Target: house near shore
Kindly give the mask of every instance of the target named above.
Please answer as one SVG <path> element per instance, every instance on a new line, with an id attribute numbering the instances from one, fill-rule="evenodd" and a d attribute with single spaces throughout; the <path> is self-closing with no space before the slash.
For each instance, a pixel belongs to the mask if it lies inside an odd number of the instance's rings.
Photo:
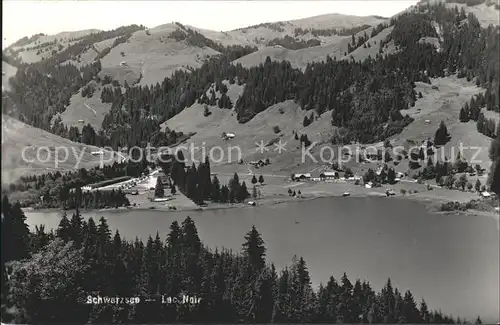
<path id="1" fill-rule="evenodd" d="M 487 192 L 488 191 L 484 191 L 480 193 L 483 198 L 489 198 L 491 197 L 491 193 Z"/>
<path id="2" fill-rule="evenodd" d="M 309 173 L 296 173 L 291 175 L 291 180 L 295 181 L 306 180 L 310 180 L 311 178 L 311 174 Z"/>
<path id="3" fill-rule="evenodd" d="M 322 180 L 331 179 L 338 179 L 339 177 L 339 176 L 338 172 L 334 171 L 325 171 L 319 175 Z"/>
<path id="4" fill-rule="evenodd" d="M 266 160 L 261 160 L 263 159 L 256 161 L 252 161 L 248 164 L 252 165 L 257 168 L 259 167 L 263 167 L 270 164 L 269 160 L 267 157 Z"/>

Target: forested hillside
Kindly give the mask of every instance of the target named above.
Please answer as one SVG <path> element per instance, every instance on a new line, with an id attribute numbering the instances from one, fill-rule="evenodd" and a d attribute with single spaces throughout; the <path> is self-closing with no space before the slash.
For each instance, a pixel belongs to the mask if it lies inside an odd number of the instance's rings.
<path id="1" fill-rule="evenodd" d="M 413 90 L 415 80 L 428 82 L 430 77 L 439 77 L 455 73 L 471 79 L 475 78 L 478 85 L 488 88 L 492 104 L 489 109 L 498 110 L 498 61 L 494 58 L 498 51 L 498 27 L 481 28 L 473 14 L 466 17 L 463 11 L 449 10 L 442 4 L 420 7 L 419 12 L 409 12 L 390 21 L 394 28 L 386 42 L 394 41 L 400 49 L 398 53 L 370 58 L 364 62 L 342 61 L 330 58 L 326 62 L 310 63 L 304 72 L 292 68 L 289 63 L 267 61 L 262 65 L 248 69 L 227 64 L 227 60 L 217 64 L 209 63 L 191 73 L 193 76 L 186 91 L 183 82 L 168 81 L 172 88 L 160 96 L 171 101 L 154 107 L 150 113 L 167 119 L 189 106 L 206 91 L 211 84 L 225 79 L 246 85 L 242 95 L 236 104 L 237 119 L 244 124 L 259 112 L 274 104 L 293 98 L 305 109 L 315 109 L 318 115 L 331 110 L 333 125 L 345 128 L 350 131 L 344 141 L 372 142 L 386 138 L 401 131 L 411 120 L 398 112 L 412 106 L 417 96 Z M 422 37 L 437 37 L 432 21 L 438 21 L 443 27 L 443 43 L 438 50 L 432 45 L 419 42 Z M 140 107 L 148 107 L 159 94 L 142 97 L 144 102 Z M 115 106 L 121 106 L 122 96 L 116 91 L 116 96 L 113 100 Z M 475 46 L 464 46 L 472 42 Z M 200 73 L 207 77 L 198 77 Z M 141 91 L 147 94 L 148 90 Z"/>
<path id="2" fill-rule="evenodd" d="M 349 323 L 370 322 L 377 323 L 455 323 L 453 318 L 431 310 L 424 300 L 416 301 L 410 290 L 400 291 L 388 280 L 381 292 L 375 292 L 367 281 L 349 279 L 347 274 L 332 276 L 317 288 L 313 288 L 305 260 L 298 256 L 284 270 L 278 270 L 266 260 L 266 249 L 264 240 L 256 228 L 252 227 L 242 240 L 242 252 L 235 252 L 224 249 L 214 251 L 204 246 L 192 219 L 188 217 L 180 224 L 176 221 L 171 224 L 169 232 L 163 240 L 159 233 L 143 242 L 138 239 L 130 241 L 121 237 L 118 231 L 113 235 L 105 219 L 84 221 L 78 212 L 70 217 L 64 216 L 56 230 L 50 232 L 41 227 L 30 233 L 24 215 L 18 204 L 11 205 L 5 197 L 2 203 L 2 268 L 7 264 L 10 275 L 2 274 L 2 321 L 20 323 L 36 322 L 41 323 L 124 323 L 207 322 L 227 323 L 246 322 L 268 323 L 272 322 L 301 323 L 341 322 Z M 88 294 L 98 293 L 102 296 L 139 297 L 141 303 L 109 304 L 86 304 Z M 172 297 L 193 296 L 201 298 L 198 304 L 161 304 L 161 295 Z"/>
<path id="3" fill-rule="evenodd" d="M 15 104 L 15 110 L 21 121 L 44 130 L 49 130 L 52 116 L 63 111 L 69 103 L 69 98 L 90 81 L 95 79 L 101 68 L 99 58 L 92 63 L 79 68 L 71 64 L 61 64 L 69 60 L 76 59 L 82 52 L 89 48 L 96 42 L 111 38 L 117 37 L 114 43 L 115 46 L 125 41 L 134 31 L 144 28 L 136 25 L 122 27 L 112 31 L 92 34 L 81 41 L 69 47 L 49 58 L 33 64 L 18 64 L 18 69 L 14 77 L 10 79 L 11 90 L 2 97 L 2 112 L 8 112 L 12 107 L 12 100 Z"/>
<path id="4" fill-rule="evenodd" d="M 306 110 L 315 110 L 316 114 L 331 114 L 333 127 L 343 128 L 342 138 L 332 139 L 337 143 L 380 141 L 398 133 L 413 120 L 400 112 L 413 106 L 417 96 L 414 90 L 415 81 L 429 82 L 430 78 L 441 77 L 453 74 L 466 78 L 487 89 L 488 110 L 499 111 L 499 63 L 498 58 L 500 39 L 499 26 L 483 28 L 477 18 L 462 8 L 450 7 L 450 3 L 422 3 L 373 29 L 349 42 L 351 50 L 367 46 L 380 48 L 378 54 L 363 61 L 327 57 L 325 62 L 311 62 L 303 71 L 293 68 L 287 61 L 279 62 L 268 59 L 257 67 L 245 68 L 232 62 L 253 52 L 256 48 L 240 46 L 225 46 L 207 38 L 203 34 L 179 24 L 180 30 L 170 36 L 196 46 L 210 46 L 222 54 L 206 61 L 200 68 L 177 72 L 153 86 L 131 86 L 106 77 L 101 80 L 96 75 L 101 69 L 100 60 L 78 69 L 70 64 L 59 65 L 87 45 L 78 43 L 52 58 L 33 65 L 21 66 L 12 81 L 13 91 L 7 94 L 15 103 L 22 119 L 32 125 L 76 139 L 76 132 L 65 128 L 59 121 L 51 125 L 51 117 L 65 109 L 71 96 L 92 79 L 102 84 L 101 101 L 112 105 L 102 124 L 102 130 L 95 130 L 88 125 L 85 131 L 97 136 L 86 137 L 91 144 L 118 146 L 142 145 L 159 135 L 159 125 L 195 102 L 214 104 L 206 98 L 206 92 L 214 83 L 220 85 L 224 79 L 244 86 L 244 91 L 235 104 L 236 117 L 240 123 L 246 123 L 260 112 L 277 103 L 292 99 Z M 101 38 L 122 35 L 115 42 L 124 42 L 130 33 L 142 28 L 138 25 L 94 35 Z M 392 27 L 391 32 L 377 44 L 369 40 L 388 27 Z M 388 54 L 381 50 L 389 43 L 394 44 L 396 51 Z M 436 40 L 431 43 L 424 41 L 430 39 Z"/>

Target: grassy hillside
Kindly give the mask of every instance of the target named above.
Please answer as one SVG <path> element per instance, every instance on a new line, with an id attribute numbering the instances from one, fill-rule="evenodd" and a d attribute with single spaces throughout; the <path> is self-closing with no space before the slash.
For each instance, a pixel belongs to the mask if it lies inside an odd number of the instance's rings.
<path id="1" fill-rule="evenodd" d="M 90 30 L 85 30 L 69 32 L 63 32 L 53 35 L 41 35 L 32 38 L 32 41 L 26 42 L 27 38 L 18 41 L 6 49 L 6 53 L 25 63 L 34 63 L 50 57 L 62 51 L 72 45 L 77 43 L 82 38 L 90 34 L 100 32 L 100 30 L 94 29 L 88 29 Z"/>
<path id="2" fill-rule="evenodd" d="M 210 106 L 211 115 L 206 118 L 203 114 L 203 105 L 196 104 L 186 109 L 165 123 L 168 128 L 184 132 L 198 132 L 183 145 L 190 147 L 192 142 L 195 146 L 205 146 L 207 155 L 212 147 L 220 147 L 224 149 L 224 161 L 211 163 L 218 171 L 229 172 L 236 168 L 246 173 L 249 168 L 245 165 L 238 165 L 237 150 L 231 151 L 232 156 L 229 162 L 228 155 L 230 146 L 236 146 L 240 148 L 244 162 L 269 158 L 272 163 L 264 171 L 282 174 L 286 174 L 298 168 L 306 171 L 314 167 L 309 163 L 298 166 L 301 162 L 301 152 L 299 146 L 299 141 L 294 139 L 294 132 L 301 134 L 307 134 L 311 141 L 327 142 L 330 138 L 334 129 L 331 125 L 331 118 L 329 114 L 324 114 L 305 128 L 302 124 L 305 116 L 309 116 L 311 112 L 304 111 L 292 101 L 287 101 L 272 106 L 257 115 L 246 124 L 239 124 L 234 113 L 230 110 Z M 285 144 L 286 151 L 278 153 L 273 143 L 280 140 Z M 223 132 L 235 134 L 235 138 L 229 141 L 225 141 L 220 137 Z M 261 140 L 268 150 L 262 153 L 256 149 Z M 195 159 L 201 159 L 203 153 L 199 150 L 194 154 Z M 274 132 L 277 125 L 279 132 Z M 218 151 L 214 157 L 218 157 Z"/>
<path id="3" fill-rule="evenodd" d="M 363 25 L 374 26 L 386 20 L 384 18 L 371 16 L 366 17 L 337 14 L 327 14 L 302 19 L 286 21 L 273 22 L 269 22 L 229 31 L 218 32 L 194 27 L 190 27 L 201 33 L 206 37 L 227 46 L 232 45 L 248 45 L 260 47 L 266 47 L 271 40 L 276 39 L 281 39 L 287 36 L 294 38 L 297 41 L 307 41 L 313 39 L 320 41 L 322 45 L 336 40 L 335 30 L 339 32 L 344 29 L 356 28 Z"/>
<path id="4" fill-rule="evenodd" d="M 228 165 L 227 156 L 229 146 L 237 146 L 241 149 L 244 162 L 267 158 L 271 159 L 271 165 L 263 168 L 260 172 L 275 173 L 286 175 L 293 172 L 309 172 L 327 164 L 323 162 L 317 164 L 309 160 L 302 164 L 300 142 L 294 139 L 294 132 L 307 135 L 311 142 L 317 142 L 318 146 L 310 152 L 319 160 L 322 146 L 330 146 L 337 153 L 337 147 L 330 144 L 330 140 L 336 129 L 331 124 L 331 117 L 328 112 L 321 115 L 305 128 L 303 124 L 304 117 L 308 116 L 313 112 L 303 110 L 291 100 L 271 106 L 245 124 L 239 124 L 234 113 L 229 110 L 210 107 L 211 116 L 203 116 L 203 105 L 196 104 L 186 109 L 165 123 L 169 128 L 186 133 L 197 132 L 185 145 L 188 146 L 192 143 L 197 146 L 204 146 L 207 155 L 212 147 L 219 146 L 224 149 L 226 155 L 223 162 L 212 164 L 217 171 L 229 173 L 236 170 L 242 173 L 248 173 L 248 165 L 237 165 L 237 150 L 232 151 L 232 161 Z M 401 112 L 416 119 L 403 132 L 390 138 L 391 144 L 409 147 L 408 139 L 417 144 L 429 138 L 433 139 L 440 121 L 445 122 L 451 135 L 451 141 L 444 146 L 445 155 L 450 159 L 456 157 L 460 143 L 465 147 L 480 147 L 480 152 L 474 159 L 482 161 L 481 166 L 488 170 L 491 163 L 488 157 L 488 150 L 491 139 L 479 133 L 474 122 L 462 123 L 457 119 L 460 109 L 472 96 L 485 91 L 471 82 L 452 76 L 432 79 L 432 84 L 417 82 L 415 91 L 422 93 L 422 98 L 417 99 L 414 107 Z M 356 171 L 362 173 L 369 168 L 376 168 L 378 164 L 366 165 L 361 168 L 348 163 Z M 286 151 L 278 153 L 273 142 L 280 140 L 285 144 Z M 224 132 L 235 133 L 235 138 L 229 141 L 222 140 L 220 135 Z M 256 150 L 261 140 L 269 150 L 262 154 Z M 475 154 L 475 150 L 464 149 L 464 158 L 469 159 Z M 397 171 L 408 172 L 408 162 L 396 166 Z M 195 159 L 201 159 L 202 152 L 198 150 L 195 155 Z M 275 134 L 273 126 L 278 126 L 280 131 Z M 325 151 L 324 157 L 329 158 L 329 151 Z M 382 142 L 373 144 L 381 147 Z"/>
<path id="5" fill-rule="evenodd" d="M 255 142 L 262 141 L 272 149 L 277 140 L 288 141 L 289 151 L 278 155 L 272 150 L 265 155 L 277 161 L 272 170 L 292 171 L 296 169 L 300 142 L 295 139 L 294 132 L 307 135 L 310 141 L 329 142 L 334 134 L 336 140 L 350 143 L 379 141 L 388 137 L 397 143 L 404 144 L 406 140 L 418 141 L 433 136 L 439 122 L 444 120 L 452 134 L 451 147 L 461 142 L 487 147 L 489 139 L 478 134 L 473 123 L 463 124 L 458 123 L 458 113 L 463 103 L 482 90 L 472 84 L 448 76 L 456 74 L 484 87 L 489 87 L 491 47 L 495 31 L 486 31 L 490 36 L 475 37 L 483 31 L 473 19 L 441 7 L 416 7 L 387 24 L 374 25 L 387 19 L 373 18 L 362 19 L 339 15 L 322 16 L 296 21 L 263 24 L 228 32 L 212 32 L 199 29 L 194 30 L 179 23 L 168 24 L 147 30 L 138 30 L 119 43 L 109 40 L 94 44 L 77 58 L 85 63 L 100 58 L 100 72 L 90 83 L 96 90 L 91 97 L 81 97 L 83 89 L 73 93 L 64 111 L 59 112 L 64 124 L 81 127 L 80 119 L 98 129 L 105 119 L 108 141 L 113 134 L 113 143 L 150 141 L 149 135 L 159 136 L 154 129 L 166 118 L 172 118 L 164 124 L 171 130 L 197 133 L 190 141 L 198 143 L 205 142 L 207 146 L 226 144 L 220 137 L 222 132 L 234 132 L 237 138 L 231 142 L 240 145 L 246 160 L 264 158 L 255 153 Z M 204 91 L 211 98 L 210 84 L 225 79 L 237 82 L 225 82 L 233 110 L 209 105 L 210 115 L 205 117 L 203 104 L 193 103 Z M 107 104 L 101 103 L 100 96 L 104 89 L 100 79 L 107 77 L 124 85 L 155 85 L 178 69 L 194 72 L 174 74 L 173 78 L 154 88 L 128 88 L 127 94 L 105 92 Z M 202 65 L 206 59 L 227 51 L 220 44 L 258 44 L 261 50 L 239 58 L 230 56 Z M 314 112 L 315 117 L 310 125 L 304 126 L 304 118 Z M 319 45 L 307 47 L 310 39 L 319 39 Z M 270 63 L 267 58 L 273 61 L 289 61 L 291 65 Z M 349 133 L 339 135 L 334 125 Z M 483 53 L 474 53 L 475 48 L 487 48 Z M 369 57 L 381 59 L 359 63 Z M 477 44 L 471 48 L 464 48 L 465 43 Z M 405 113 L 416 120 L 403 130 L 411 121 Z M 421 91 L 424 98 L 414 98 Z M 475 60 L 480 54 L 485 60 Z M 215 98 L 220 99 L 220 93 L 216 91 Z M 361 21 L 365 23 L 363 28 L 358 28 Z M 215 104 L 205 98 L 203 102 Z M 303 69 L 312 62 L 309 70 Z M 280 37 L 287 40 L 281 44 Z M 431 85 L 426 84 L 432 78 Z"/>
<path id="6" fill-rule="evenodd" d="M 170 37 L 173 32 L 179 30 L 183 29 L 175 24 L 166 24 L 144 31 L 138 31 L 131 36 L 128 41 L 119 45 L 111 50 L 109 54 L 102 59 L 102 69 L 101 76 L 108 75 L 123 84 L 124 81 L 131 85 L 137 83 L 141 85 L 153 85 L 161 81 L 166 77 L 170 77 L 173 72 L 179 69 L 197 68 L 201 66 L 204 60 L 220 53 L 209 47 L 204 48 L 193 46 L 183 41 L 178 41 Z M 121 65 L 122 61 L 126 64 Z"/>
<path id="7" fill-rule="evenodd" d="M 86 124 L 90 124 L 96 130 L 100 129 L 105 116 L 111 110 L 111 104 L 102 102 L 100 98 L 103 87 L 107 87 L 92 81 L 88 85 L 95 88 L 93 95 L 90 98 L 82 96 L 82 90 L 72 96 L 70 100 L 70 104 L 66 107 L 65 111 L 59 114 L 54 115 L 53 121 L 59 116 L 61 117 L 63 124 L 69 127 L 74 126 L 80 129 Z M 79 122 L 83 119 L 83 123 Z"/>
<path id="8" fill-rule="evenodd" d="M 262 52 L 248 58 L 242 62 L 244 66 L 251 66 L 262 62 L 269 55 L 274 59 L 291 61 L 295 67 L 303 67 L 309 62 L 325 59 L 327 54 L 341 56 L 347 50 L 347 44 L 344 40 L 345 36 L 336 35 L 344 29 L 357 28 L 362 25 L 370 24 L 374 25 L 385 20 L 378 17 L 361 17 L 332 14 L 292 21 L 263 24 L 226 32 L 218 32 L 194 28 L 177 23 L 166 24 L 146 30 L 140 30 L 134 33 L 124 42 L 111 35 L 107 38 L 91 40 L 88 36 L 99 32 L 98 30 L 88 30 L 73 32 L 65 32 L 54 35 L 37 35 L 19 40 L 4 52 L 14 59 L 26 63 L 33 63 L 50 58 L 81 42 L 87 43 L 63 57 L 62 65 L 70 64 L 80 69 L 98 59 L 102 62 L 98 78 L 108 77 L 119 82 L 123 86 L 126 81 L 130 85 L 150 86 L 163 81 L 165 77 L 169 77 L 177 70 L 189 71 L 198 68 L 209 58 L 219 54 L 220 45 L 256 45 L 264 47 L 271 41 L 278 45 L 284 37 L 288 37 L 288 42 L 304 42 L 315 39 L 322 45 L 295 51 L 274 47 L 263 48 Z M 79 91 L 68 94 L 71 98 L 63 103 L 65 110 L 50 108 L 50 120 L 54 120 L 59 115 L 65 125 L 81 127 L 80 119 L 96 128 L 100 128 L 104 115 L 110 110 L 110 105 L 101 103 L 99 89 L 88 99 L 83 100 Z M 199 36 L 178 37 L 179 33 L 189 35 L 189 29 L 199 32 Z M 84 104 L 91 106 L 95 113 Z"/>
<path id="9" fill-rule="evenodd" d="M 335 15 L 326 15 L 282 23 L 262 24 L 256 27 L 239 30 L 246 36 L 241 39 L 248 41 L 253 38 L 258 40 L 257 45 L 264 46 L 259 51 L 239 59 L 234 63 L 240 63 L 245 67 L 255 66 L 264 62 L 267 56 L 276 61 L 286 60 L 291 62 L 292 66 L 302 69 L 310 62 L 315 62 L 325 60 L 327 56 L 347 59 L 364 60 L 369 56 L 373 59 L 379 52 L 380 42 L 387 39 L 394 27 L 390 26 L 366 41 L 364 45 L 370 44 L 370 47 L 361 46 L 344 57 L 351 35 L 340 36 L 334 35 L 326 37 L 320 36 L 321 45 L 304 49 L 292 50 L 277 46 L 265 47 L 266 43 L 270 38 L 292 33 L 291 28 L 314 29 L 339 28 L 339 26 L 352 27 L 364 24 L 374 26 L 385 21 L 374 17 L 366 17 L 365 21 L 357 19 L 362 17 Z M 446 3 L 446 8 L 459 10 L 463 8 L 467 14 L 472 13 L 477 17 L 482 27 L 486 28 L 491 24 L 495 26 L 500 24 L 500 12 L 495 6 L 484 3 L 472 6 L 462 3 L 452 3 Z M 397 50 L 393 40 L 383 46 L 382 53 L 387 54 L 393 53 Z M 431 37 L 423 37 L 420 41 L 424 43 L 432 43 L 439 47 L 440 39 Z M 366 32 L 370 36 L 373 27 L 354 34 L 357 39 Z M 310 39 L 314 36 L 310 32 L 297 37 L 300 39 Z M 440 33 L 439 24 L 435 24 L 436 31 Z M 403 12 L 410 12 L 417 7 L 412 7 Z M 393 17 L 398 17 L 401 13 Z"/>
<path id="10" fill-rule="evenodd" d="M 384 30 L 373 38 L 368 40 L 371 44 L 371 51 L 359 51 L 356 53 L 352 52 L 347 55 L 349 44 L 352 38 L 352 34 L 340 35 L 333 35 L 325 37 L 321 40 L 321 45 L 306 48 L 296 49 L 289 49 L 279 45 L 263 47 L 256 52 L 250 54 L 235 61 L 234 65 L 239 63 L 248 68 L 265 62 L 266 58 L 269 57 L 275 61 L 281 61 L 285 60 L 290 62 L 293 68 L 304 69 L 308 63 L 315 62 L 325 61 L 328 56 L 339 59 L 343 57 L 350 58 L 351 54 L 362 59 L 373 53 L 372 58 L 374 58 L 379 48 L 374 42 L 378 43 L 383 39 L 393 30 L 390 26 Z M 365 34 L 371 35 L 373 27 L 369 27 L 361 31 L 354 33 L 356 40 Z M 303 26 L 319 26 L 312 19 L 304 20 Z M 307 38 L 307 35 L 312 36 L 310 32 L 306 34 L 298 37 Z M 376 21 L 381 23 L 386 21 L 380 20 Z M 362 47 L 357 50 L 366 50 Z M 391 53 L 392 50 L 388 50 L 387 53 Z"/>
<path id="11" fill-rule="evenodd" d="M 92 156 L 91 152 L 99 149 L 92 146 L 83 145 L 30 126 L 19 121 L 2 114 L 2 184 L 11 182 L 24 175 L 45 173 L 49 171 L 62 170 L 72 170 L 76 166 L 79 168 L 88 168 L 99 165 L 101 157 L 97 156 Z M 59 157 L 60 163 L 56 166 L 55 149 L 63 147 L 69 149 L 69 158 L 63 162 L 64 155 L 61 149 Z M 49 148 L 50 152 L 50 157 L 45 150 L 40 151 L 39 159 L 35 159 L 38 148 Z M 25 151 L 25 157 L 30 160 L 36 160 L 30 163 L 24 160 L 22 155 L 24 147 L 30 147 L 34 148 Z M 102 158 L 105 161 L 111 158 L 111 153 L 106 151 Z M 79 165 L 77 165 L 78 157 L 82 157 Z"/>
<path id="12" fill-rule="evenodd" d="M 489 170 L 491 162 L 488 156 L 488 149 L 490 145 L 491 139 L 478 132 L 474 121 L 470 121 L 466 123 L 461 123 L 458 118 L 460 109 L 466 102 L 470 101 L 471 96 L 484 92 L 484 90 L 465 80 L 454 77 L 432 79 L 432 85 L 421 83 L 417 83 L 416 91 L 421 92 L 424 97 L 417 100 L 415 107 L 404 111 L 415 119 L 402 133 L 392 138 L 396 144 L 403 145 L 407 144 L 407 140 L 413 140 L 416 144 L 428 138 L 433 139 L 436 131 L 440 122 L 444 120 L 452 139 L 443 147 L 447 157 L 451 159 L 456 157 L 460 143 L 465 147 L 476 147 L 480 148 L 479 154 L 474 159 L 482 161 L 481 165 Z M 466 150 L 462 153 L 466 159 L 471 159 L 476 150 Z M 426 119 L 431 123 L 425 123 Z"/>
<path id="13" fill-rule="evenodd" d="M 113 45 L 117 37 L 113 37 L 99 42 L 94 43 L 91 47 L 84 51 L 77 59 L 73 59 L 66 61 L 61 64 L 71 64 L 79 68 L 85 65 L 92 63 L 99 55 L 101 53 L 107 49 L 110 49 Z"/>
<path id="14" fill-rule="evenodd" d="M 294 50 L 290 50 L 279 46 L 263 48 L 257 51 L 232 62 L 235 64 L 240 64 L 244 67 L 249 68 L 264 63 L 268 56 L 274 61 L 289 61 L 294 68 L 303 69 L 311 62 L 317 62 L 326 60 L 327 55 L 333 58 L 335 56 L 338 58 L 343 57 L 347 50 L 349 39 L 348 37 L 339 37 L 336 41 L 328 44 L 304 49 Z"/>
<path id="15" fill-rule="evenodd" d="M 17 71 L 17 68 L 2 60 L 2 92 L 5 88 L 5 90 L 10 90 L 9 79 L 10 77 L 14 76 Z"/>
<path id="16" fill-rule="evenodd" d="M 345 59 L 353 59 L 356 61 L 362 61 L 370 57 L 374 59 L 377 55 L 379 53 L 381 41 L 386 39 L 389 34 L 391 33 L 395 26 L 391 26 L 386 28 L 376 35 L 365 42 L 363 46 L 359 47 L 352 52 L 342 58 Z M 396 47 L 394 46 L 394 42 L 390 42 L 382 47 L 383 54 L 391 54 L 396 51 Z M 370 45 L 368 48 L 368 43 Z M 367 45 L 366 48 L 364 45 Z"/>

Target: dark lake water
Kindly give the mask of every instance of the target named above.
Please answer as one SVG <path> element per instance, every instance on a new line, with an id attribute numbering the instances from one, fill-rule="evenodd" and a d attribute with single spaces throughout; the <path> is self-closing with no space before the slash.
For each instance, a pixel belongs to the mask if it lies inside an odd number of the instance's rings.
<path id="1" fill-rule="evenodd" d="M 433 214 L 420 204 L 406 200 L 373 198 L 328 198 L 252 208 L 181 212 L 138 211 L 104 212 L 84 213 L 85 219 L 104 216 L 113 230 L 119 229 L 121 236 L 131 240 L 137 236 L 144 239 L 157 233 L 164 239 L 173 220 L 181 222 L 188 215 L 194 219 L 203 243 L 211 247 L 224 247 L 239 251 L 245 234 L 254 224 L 261 233 L 267 248 L 267 258 L 279 268 L 291 262 L 294 254 L 305 258 L 315 287 L 333 274 L 338 280 L 345 271 L 351 280 L 358 278 L 370 281 L 375 290 L 379 290 L 389 277 L 402 292 L 409 288 L 419 303 L 423 296 L 431 308 L 441 308 L 443 312 L 471 320 L 480 314 L 484 322 L 497 322 L 499 313 L 499 233 L 497 220 L 489 217 L 452 214 Z M 57 227 L 61 213 L 47 213 L 27 212 L 29 227 L 45 223 L 47 228 Z"/>

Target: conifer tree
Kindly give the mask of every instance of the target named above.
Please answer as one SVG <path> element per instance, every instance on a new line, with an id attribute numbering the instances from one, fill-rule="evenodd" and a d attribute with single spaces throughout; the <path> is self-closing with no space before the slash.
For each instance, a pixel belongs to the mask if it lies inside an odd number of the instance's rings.
<path id="1" fill-rule="evenodd" d="M 237 174 L 235 173 L 233 177 L 230 181 L 228 186 L 229 190 L 229 200 L 230 202 L 234 202 L 238 200 L 239 195 L 238 195 L 240 192 L 240 187 L 239 178 Z"/>
<path id="2" fill-rule="evenodd" d="M 67 242 L 70 240 L 72 231 L 71 230 L 71 225 L 69 220 L 67 217 L 66 213 L 64 213 L 59 223 L 59 225 L 56 231 L 56 235 L 65 242 Z"/>
<path id="3" fill-rule="evenodd" d="M 80 248 L 82 244 L 83 240 L 83 223 L 84 221 L 79 212 L 77 208 L 77 212 L 73 214 L 71 219 L 70 222 L 70 238 L 73 242 L 75 246 L 75 248 Z"/>
<path id="4" fill-rule="evenodd" d="M 253 225 L 251 229 L 245 236 L 245 241 L 243 244 L 243 251 L 248 265 L 253 272 L 260 270 L 265 266 L 265 261 L 266 249 L 261 235 Z"/>
<path id="5" fill-rule="evenodd" d="M 450 136 L 447 129 L 445 124 L 444 121 L 441 121 L 441 122 L 438 129 L 435 134 L 434 143 L 436 146 L 440 146 L 445 144 L 450 140 Z"/>
<path id="6" fill-rule="evenodd" d="M 490 185 L 491 190 L 498 195 L 500 195 L 500 133 L 497 133 L 496 137 L 491 143 L 489 151 L 489 157 L 492 162 L 491 169 L 489 175 L 488 181 Z"/>
<path id="7" fill-rule="evenodd" d="M 427 304 L 426 303 L 424 299 L 423 298 L 420 304 L 420 317 L 422 321 L 422 322 L 426 323 L 430 322 L 430 315 Z"/>
<path id="8" fill-rule="evenodd" d="M 156 180 L 155 193 L 155 197 L 161 198 L 164 197 L 164 190 L 163 185 L 159 177 Z"/>
<path id="9" fill-rule="evenodd" d="M 238 190 L 237 197 L 238 202 L 242 202 L 247 199 L 250 195 L 246 186 L 246 183 L 243 181 L 241 184 L 241 185 Z"/>
<path id="10" fill-rule="evenodd" d="M 211 188 L 211 195 L 212 201 L 217 202 L 221 202 L 222 198 L 221 195 L 221 188 L 220 183 L 216 175 L 214 175 L 214 176 L 211 183 L 212 190 Z"/>
<path id="11" fill-rule="evenodd" d="M 403 301 L 403 307 L 402 312 L 405 322 L 410 323 L 417 323 L 421 322 L 420 313 L 416 306 L 413 296 L 409 290 L 408 289 L 405 293 Z"/>

